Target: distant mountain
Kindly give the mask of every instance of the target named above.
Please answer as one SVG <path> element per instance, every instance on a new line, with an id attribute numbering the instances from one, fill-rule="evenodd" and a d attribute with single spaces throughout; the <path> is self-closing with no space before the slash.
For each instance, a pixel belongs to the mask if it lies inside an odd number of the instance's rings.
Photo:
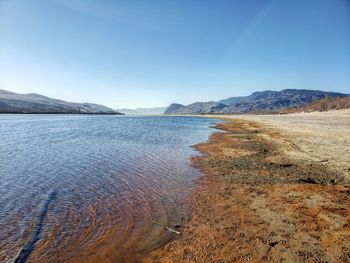
<path id="1" fill-rule="evenodd" d="M 226 113 L 241 113 L 259 111 L 272 111 L 281 109 L 285 108 L 296 107 L 300 107 L 310 103 L 314 101 L 322 99 L 328 97 L 342 97 L 349 96 L 346 94 L 333 92 L 329 92 L 313 90 L 305 90 L 288 89 L 280 91 L 269 91 L 255 92 L 253 93 L 242 101 L 233 105 L 227 106 L 219 112 Z"/>
<path id="2" fill-rule="evenodd" d="M 245 99 L 247 97 L 245 96 L 240 96 L 238 97 L 232 97 L 218 101 L 218 103 L 226 105 L 232 105 L 238 103 L 239 103 Z"/>
<path id="3" fill-rule="evenodd" d="M 180 104 L 172 104 L 168 107 L 164 113 L 165 114 L 205 114 L 210 112 L 210 111 L 217 103 L 213 101 L 209 102 L 196 102 L 186 106 L 184 106 Z"/>
<path id="4" fill-rule="evenodd" d="M 60 100 L 54 99 L 41 95 L 33 93 L 27 94 L 19 94 L 12 92 L 0 89 L 0 113 L 42 113 L 73 114 L 122 114 L 104 106 L 91 103 L 78 103 L 68 102 Z"/>
<path id="5" fill-rule="evenodd" d="M 184 107 L 181 107 L 171 113 L 172 114 L 205 114 L 210 112 L 211 108 L 217 104 L 216 102 L 196 102 L 194 103 L 193 103 Z M 169 109 L 166 110 L 169 111 Z"/>
<path id="6" fill-rule="evenodd" d="M 238 113 L 272 111 L 292 107 L 300 107 L 312 102 L 318 100 L 328 97 L 345 97 L 350 95 L 341 93 L 312 90 L 307 90 L 287 89 L 280 91 L 272 91 L 268 90 L 260 92 L 255 92 L 246 97 L 233 97 L 215 102 L 198 102 L 185 106 L 181 105 L 181 107 L 176 107 L 172 106 L 180 104 L 172 104 L 166 109 L 165 114 L 204 114 L 227 113 Z"/>
<path id="7" fill-rule="evenodd" d="M 152 108 L 145 108 L 127 109 L 120 109 L 117 111 L 128 115 L 158 115 L 163 114 L 166 109 L 166 107 L 154 107 Z"/>
<path id="8" fill-rule="evenodd" d="M 176 114 L 177 111 L 181 111 L 181 108 L 182 110 L 185 106 L 181 104 L 173 103 L 169 106 L 168 106 L 164 112 L 164 114 Z"/>

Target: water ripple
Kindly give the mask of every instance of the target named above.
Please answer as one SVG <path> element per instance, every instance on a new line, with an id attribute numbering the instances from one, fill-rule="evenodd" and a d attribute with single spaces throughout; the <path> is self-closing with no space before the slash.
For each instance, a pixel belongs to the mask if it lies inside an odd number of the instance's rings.
<path id="1" fill-rule="evenodd" d="M 184 117 L 130 117 L 108 116 L 61 116 L 1 115 L 0 120 L 0 234 L 0 262 L 56 262 L 58 257 L 65 262 L 92 262 L 107 259 L 118 259 L 146 251 L 155 247 L 165 240 L 172 238 L 172 234 L 152 224 L 152 219 L 167 224 L 179 223 L 188 215 L 189 205 L 186 201 L 193 186 L 193 181 L 200 173 L 189 166 L 189 157 L 197 153 L 189 146 L 207 139 L 212 130 L 208 128 L 212 119 Z M 48 194 L 54 187 L 59 193 L 54 201 Z"/>

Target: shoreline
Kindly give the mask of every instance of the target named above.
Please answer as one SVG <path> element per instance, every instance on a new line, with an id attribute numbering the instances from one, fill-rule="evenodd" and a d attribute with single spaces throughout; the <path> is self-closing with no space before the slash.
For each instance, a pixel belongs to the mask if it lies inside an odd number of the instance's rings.
<path id="1" fill-rule="evenodd" d="M 334 165 L 336 160 L 314 160 L 314 156 L 306 159 L 307 151 L 299 147 L 300 141 L 296 140 L 286 133 L 288 126 L 280 130 L 276 125 L 268 125 L 271 120 L 264 122 L 248 116 L 211 116 L 228 121 L 215 125 L 226 132 L 215 132 L 207 142 L 195 146 L 203 155 L 192 158 L 192 165 L 203 172 L 203 176 L 198 180 L 198 185 L 192 196 L 192 217 L 185 225 L 180 238 L 150 253 L 144 262 L 311 262 L 317 261 L 348 262 L 350 257 L 350 205 L 348 175 L 349 170 L 340 160 L 338 165 Z M 326 142 L 314 145 L 316 153 L 320 145 L 324 146 Z M 296 155 L 299 150 L 302 154 Z M 347 121 L 349 115 L 345 115 Z"/>

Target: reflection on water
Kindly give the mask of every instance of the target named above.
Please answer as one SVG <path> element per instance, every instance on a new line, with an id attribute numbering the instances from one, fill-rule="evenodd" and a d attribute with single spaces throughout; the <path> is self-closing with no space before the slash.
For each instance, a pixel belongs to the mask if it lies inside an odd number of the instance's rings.
<path id="1" fill-rule="evenodd" d="M 193 181 L 200 173 L 189 166 L 189 157 L 196 153 L 189 146 L 207 139 L 212 130 L 208 128 L 212 119 L 185 117 L 146 117 L 100 116 L 1 115 L 0 121 L 0 262 L 11 262 L 28 257 L 27 262 L 109 262 L 133 260 L 140 254 L 158 246 L 163 242 L 174 237 L 172 233 L 152 223 L 152 219 L 164 225 L 182 224 L 188 215 L 189 209 L 188 200 Z"/>

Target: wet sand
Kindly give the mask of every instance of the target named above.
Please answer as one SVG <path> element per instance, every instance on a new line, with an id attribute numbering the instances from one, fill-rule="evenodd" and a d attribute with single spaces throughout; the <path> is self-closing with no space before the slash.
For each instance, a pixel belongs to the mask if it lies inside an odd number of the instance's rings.
<path id="1" fill-rule="evenodd" d="M 203 171 L 205 175 L 199 180 L 197 190 L 192 194 L 193 212 L 191 219 L 184 227 L 180 238 L 153 252 L 143 261 L 148 262 L 350 262 L 350 187 L 349 183 L 350 119 L 350 110 L 322 113 L 261 116 L 225 116 L 227 123 L 220 124 L 216 127 L 225 131 L 212 135 L 208 143 L 200 144 L 195 147 L 205 155 L 193 158 L 193 165 Z"/>

